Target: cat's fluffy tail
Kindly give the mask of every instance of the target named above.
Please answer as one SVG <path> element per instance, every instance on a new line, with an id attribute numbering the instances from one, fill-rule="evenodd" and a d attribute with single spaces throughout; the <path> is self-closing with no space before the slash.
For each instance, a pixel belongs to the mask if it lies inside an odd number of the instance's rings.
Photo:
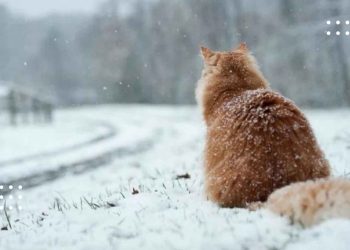
<path id="1" fill-rule="evenodd" d="M 273 192 L 265 203 L 253 203 L 248 207 L 253 210 L 263 207 L 283 216 L 290 218 L 293 223 L 299 223 L 305 226 L 311 226 L 331 218 L 350 218 L 350 180 L 337 178 L 321 179 L 310 181 L 295 183 L 277 190 Z"/>

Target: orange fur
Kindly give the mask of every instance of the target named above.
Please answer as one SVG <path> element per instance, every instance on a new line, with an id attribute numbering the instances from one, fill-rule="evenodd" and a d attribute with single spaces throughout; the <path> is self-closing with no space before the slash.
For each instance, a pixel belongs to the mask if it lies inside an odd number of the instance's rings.
<path id="1" fill-rule="evenodd" d="M 196 92 L 197 100 L 200 104 L 207 127 L 207 134 L 205 150 L 205 179 L 206 193 L 209 199 L 225 207 L 245 207 L 252 202 L 265 201 L 269 195 L 275 190 L 291 183 L 329 176 L 329 165 L 318 145 L 308 122 L 302 113 L 293 102 L 270 90 L 266 81 L 245 44 L 241 44 L 237 49 L 229 52 L 215 52 L 203 47 L 202 52 L 205 64 Z"/>
<path id="2" fill-rule="evenodd" d="M 350 181 L 343 179 L 333 179 L 329 180 L 310 181 L 299 183 L 295 183 L 275 191 L 269 197 L 264 207 L 276 213 L 289 218 L 296 223 L 300 223 L 305 226 L 309 226 L 317 224 L 331 218 L 346 218 L 350 219 Z"/>

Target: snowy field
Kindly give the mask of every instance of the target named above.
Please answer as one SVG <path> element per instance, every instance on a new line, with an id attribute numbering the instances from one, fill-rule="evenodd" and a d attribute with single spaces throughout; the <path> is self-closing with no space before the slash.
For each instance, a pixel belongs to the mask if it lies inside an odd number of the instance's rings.
<path id="1" fill-rule="evenodd" d="M 14 128 L 5 127 L 0 129 L 0 183 L 7 184 L 3 188 L 4 200 L 0 200 L 0 205 L 13 208 L 7 214 L 0 210 L 0 249 L 142 249 L 316 249 L 350 249 L 350 221 L 343 219 L 331 220 L 309 229 L 296 225 L 291 225 L 289 221 L 263 210 L 252 212 L 242 209 L 222 209 L 208 201 L 202 193 L 203 183 L 201 162 L 204 134 L 204 128 L 197 109 L 190 107 L 177 108 L 144 106 L 102 106 L 59 111 L 52 127 L 46 125 Z M 307 111 L 307 113 L 318 139 L 332 165 L 334 175 L 343 176 L 350 172 L 350 110 Z M 13 181 L 14 190 L 8 190 L 8 186 Z M 17 189 L 23 182 L 23 190 Z"/>

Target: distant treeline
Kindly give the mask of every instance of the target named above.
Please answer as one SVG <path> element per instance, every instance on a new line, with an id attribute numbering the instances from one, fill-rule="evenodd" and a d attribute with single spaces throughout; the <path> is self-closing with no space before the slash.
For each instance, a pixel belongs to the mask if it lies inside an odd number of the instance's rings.
<path id="1" fill-rule="evenodd" d="M 217 50 L 227 50 L 232 48 L 240 41 L 245 41 L 257 57 L 263 71 L 273 87 L 301 105 L 319 107 L 350 105 L 350 37 L 344 34 L 346 30 L 350 30 L 350 25 L 345 24 L 346 17 L 350 18 L 350 0 L 322 0 L 318 1 L 288 0 L 261 1 L 249 0 L 178 0 L 174 1 L 160 0 L 107 0 L 94 15 L 52 15 L 38 19 L 30 19 L 13 14 L 3 6 L 0 7 L 0 80 L 12 81 L 55 98 L 59 105 L 76 105 L 90 103 L 146 103 L 189 104 L 194 103 L 194 88 L 199 77 L 202 65 L 199 55 L 199 45 L 205 45 Z M 334 35 L 337 30 L 341 31 L 341 36 Z M 326 24 L 326 20 L 332 20 L 332 25 Z M 343 22 L 339 25 L 335 24 L 336 19 Z M 329 36 L 325 35 L 327 30 L 333 33 Z"/>

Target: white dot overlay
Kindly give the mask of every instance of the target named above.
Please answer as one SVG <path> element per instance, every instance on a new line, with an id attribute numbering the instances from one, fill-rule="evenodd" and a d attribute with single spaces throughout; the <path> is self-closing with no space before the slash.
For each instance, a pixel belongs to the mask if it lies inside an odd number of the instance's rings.
<path id="1" fill-rule="evenodd" d="M 5 211 L 3 210 L 10 211 L 16 210 L 18 211 L 23 210 L 23 207 L 21 203 L 20 205 L 20 200 L 24 199 L 23 198 L 23 197 L 20 193 L 21 190 L 23 190 L 23 186 L 21 185 L 0 185 L 0 211 Z M 2 192 L 6 191 L 7 188 L 9 194 L 5 193 L 7 194 L 2 193 Z M 4 201 L 8 201 L 6 207 Z"/>
<path id="2" fill-rule="evenodd" d="M 337 28 L 338 30 L 331 31 L 330 27 L 326 30 L 324 34 L 328 36 L 334 35 L 339 36 L 343 35 L 348 36 L 350 36 L 350 19 L 336 20 L 333 21 L 329 19 L 327 21 L 327 18 L 325 22 L 327 25 L 335 25 L 339 26 Z M 341 28 L 340 28 L 343 23 L 345 30 L 341 30 Z M 333 26 L 334 29 L 335 26 Z M 346 28 L 345 26 L 346 24 Z"/>

